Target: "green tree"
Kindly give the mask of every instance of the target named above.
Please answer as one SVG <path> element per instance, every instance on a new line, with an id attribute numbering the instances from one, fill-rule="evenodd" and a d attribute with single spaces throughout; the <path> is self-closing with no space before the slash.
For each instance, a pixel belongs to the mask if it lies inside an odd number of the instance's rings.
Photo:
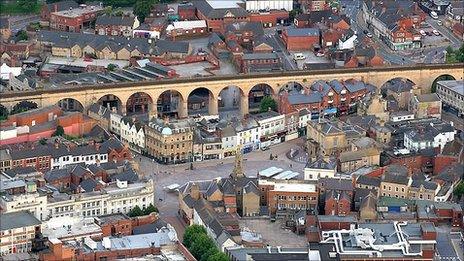
<path id="1" fill-rule="evenodd" d="M 229 259 L 227 255 L 225 253 L 218 251 L 218 252 L 208 257 L 207 261 L 229 261 Z"/>
<path id="2" fill-rule="evenodd" d="M 263 98 L 260 103 L 260 112 L 265 112 L 269 110 L 270 109 L 274 111 L 277 111 L 277 103 L 271 96 L 267 96 Z"/>
<path id="3" fill-rule="evenodd" d="M 131 212 L 130 210 L 128 214 L 130 216 L 128 217 L 132 217 L 143 216 L 144 214 L 144 213 L 140 208 L 140 207 L 136 205 L 132 210 L 131 208 Z"/>
<path id="4" fill-rule="evenodd" d="M 22 30 L 20 30 L 16 35 L 19 41 L 26 41 L 30 38 L 29 37 L 26 31 Z"/>
<path id="5" fill-rule="evenodd" d="M 46 145 L 47 141 L 47 139 L 45 138 L 43 138 L 39 140 L 39 144 L 44 145 Z"/>
<path id="6" fill-rule="evenodd" d="M 133 12 L 137 17 L 140 22 L 143 23 L 146 17 L 149 15 L 152 8 L 155 2 L 154 0 L 137 0 L 133 8 Z"/>
<path id="7" fill-rule="evenodd" d="M 114 71 L 118 66 L 114 64 L 110 63 L 109 65 L 108 63 L 107 69 L 110 71 Z"/>
<path id="8" fill-rule="evenodd" d="M 200 261 L 206 261 L 208 260 L 210 256 L 214 255 L 219 252 L 219 251 L 216 246 L 213 246 L 204 253 L 199 260 Z"/>
<path id="9" fill-rule="evenodd" d="M 199 235 L 201 234 L 205 234 L 206 236 L 206 231 L 204 227 L 199 225 L 192 225 L 188 227 L 187 227 L 184 233 L 183 240 L 183 242 L 184 246 L 190 249 L 191 245 L 192 246 L 194 238 Z"/>
<path id="10" fill-rule="evenodd" d="M 215 245 L 211 238 L 206 234 L 197 234 L 195 237 L 191 246 L 189 249 L 192 254 L 196 259 L 201 260 L 201 257 L 211 248 L 215 247 Z"/>
<path id="11" fill-rule="evenodd" d="M 143 210 L 144 214 L 144 215 L 148 215 L 154 212 L 158 212 L 158 209 L 152 204 L 151 203 L 148 207 Z"/>
<path id="12" fill-rule="evenodd" d="M 464 193 L 464 183 L 462 180 L 456 187 L 454 190 L 454 195 L 455 195 L 459 198 L 461 198 Z"/>
<path id="13" fill-rule="evenodd" d="M 61 125 L 57 125 L 56 129 L 52 136 L 63 136 L 65 133 L 64 129 Z"/>

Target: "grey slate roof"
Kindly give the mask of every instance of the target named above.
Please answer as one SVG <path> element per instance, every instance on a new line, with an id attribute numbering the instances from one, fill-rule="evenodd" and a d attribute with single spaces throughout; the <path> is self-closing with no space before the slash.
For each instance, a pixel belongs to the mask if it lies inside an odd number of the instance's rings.
<path id="1" fill-rule="evenodd" d="M 322 178 L 318 180 L 318 184 L 320 188 L 323 188 L 327 190 L 331 190 L 348 191 L 352 191 L 353 189 L 353 185 L 351 179 L 345 179 L 327 178 Z"/>
<path id="2" fill-rule="evenodd" d="M 30 212 L 26 211 L 20 211 L 18 212 L 6 213 L 2 213 L 0 216 L 0 231 L 6 231 L 12 229 L 20 228 L 24 227 L 40 225 L 41 223 L 38 219 L 33 216 Z"/>
<path id="3" fill-rule="evenodd" d="M 365 175 L 359 175 L 356 181 L 357 184 L 367 185 L 377 187 L 381 186 L 380 185 L 381 180 L 378 178 L 372 177 Z"/>
<path id="4" fill-rule="evenodd" d="M 104 15 L 100 15 L 102 16 L 98 16 L 96 21 L 96 25 L 104 25 L 102 26 L 109 25 L 113 25 L 128 26 L 132 27 L 134 23 L 135 19 L 135 17 L 125 16 L 118 16 Z"/>
<path id="5" fill-rule="evenodd" d="M 407 174 L 408 172 L 407 168 L 401 165 L 388 165 L 384 171 L 384 173 L 382 177 L 382 181 L 399 184 L 406 185 L 408 184 L 409 180 L 409 178 Z"/>
<path id="6" fill-rule="evenodd" d="M 320 32 L 319 33 L 319 29 L 315 28 L 290 28 L 286 30 L 288 37 L 295 37 L 314 36 L 319 36 Z"/>
<path id="7" fill-rule="evenodd" d="M 245 53 L 242 57 L 243 60 L 258 60 L 275 59 L 279 59 L 279 56 L 275 53 Z"/>
<path id="8" fill-rule="evenodd" d="M 94 191 L 94 190 L 98 183 L 93 179 L 89 178 L 91 179 L 86 179 L 84 180 L 79 184 L 82 189 L 86 192 L 90 192 Z"/>
<path id="9" fill-rule="evenodd" d="M 307 95 L 299 93 L 292 93 L 292 94 L 288 96 L 289 103 L 293 105 L 300 104 L 304 104 L 319 103 L 322 99 L 322 95 L 318 92 L 313 92 Z"/>
<path id="10" fill-rule="evenodd" d="M 336 162 L 331 160 L 329 160 L 329 162 L 326 161 L 322 158 L 320 158 L 315 161 L 311 162 L 312 161 L 308 161 L 305 167 L 305 168 L 320 169 L 335 169 L 336 167 Z"/>
<path id="11" fill-rule="evenodd" d="M 193 3 L 197 10 L 210 19 L 217 18 L 224 18 L 224 17 L 227 13 L 231 13 L 233 16 L 238 17 L 247 17 L 249 16 L 248 12 L 244 9 L 240 7 L 234 8 L 223 8 L 215 9 L 205 0 L 197 0 L 193 2 Z"/>
<path id="12" fill-rule="evenodd" d="M 435 190 L 437 187 L 438 186 L 437 183 L 433 182 L 426 181 L 424 180 L 414 179 L 412 182 L 411 187 L 418 188 L 420 188 L 422 186 L 426 189 L 431 190 Z"/>

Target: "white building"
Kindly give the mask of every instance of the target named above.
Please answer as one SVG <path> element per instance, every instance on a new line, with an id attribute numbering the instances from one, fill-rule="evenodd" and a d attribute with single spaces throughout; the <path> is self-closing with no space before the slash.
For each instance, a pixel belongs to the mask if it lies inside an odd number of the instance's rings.
<path id="1" fill-rule="evenodd" d="M 313 162 L 308 162 L 304 169 L 304 180 L 313 180 L 315 181 L 320 179 L 321 178 L 333 178 L 337 171 L 337 166 L 336 162 L 332 161 L 328 162 L 322 159 L 319 159 Z"/>
<path id="2" fill-rule="evenodd" d="M 460 116 L 464 114 L 464 80 L 449 80 L 447 81 L 438 81 L 437 83 L 436 92 L 440 99 L 442 100 L 443 104 L 453 108 L 457 111 Z"/>
<path id="3" fill-rule="evenodd" d="M 447 143 L 454 140 L 455 131 L 452 123 L 446 123 L 431 123 L 423 128 L 421 127 L 415 130 L 408 131 L 404 133 L 404 147 L 411 151 L 418 151 L 426 149 L 434 148 L 438 148 L 442 149 L 445 145 Z"/>
<path id="4" fill-rule="evenodd" d="M 32 247 L 32 239 L 35 239 L 36 233 L 40 231 L 41 222 L 37 219 L 30 213 L 26 211 L 19 211 L 17 212 L 8 213 L 6 214 L 2 213 L 0 216 L 0 256 L 7 255 L 13 253 L 27 253 L 31 251 Z"/>
<path id="5" fill-rule="evenodd" d="M 282 141 L 281 137 L 285 131 L 285 115 L 272 111 L 267 111 L 269 112 L 260 113 L 253 116 L 259 124 L 259 135 L 261 138 L 261 147 L 266 147 L 275 144 L 279 143 Z"/>
<path id="6" fill-rule="evenodd" d="M 0 198 L 0 205 L 4 213 L 10 213 L 25 210 L 29 210 L 40 220 L 47 220 L 51 218 L 62 217 L 95 217 L 100 215 L 116 213 L 122 213 L 126 214 L 137 205 L 141 208 L 147 207 L 151 204 L 154 204 L 154 186 L 151 180 L 147 182 L 141 182 L 130 184 L 124 181 L 118 181 L 98 191 L 70 195 L 63 193 L 56 193 L 48 197 L 36 192 L 26 193 L 22 195 L 5 195 Z"/>
<path id="7" fill-rule="evenodd" d="M 221 130 L 221 137 L 223 153 L 223 158 L 233 156 L 237 153 L 236 152 L 238 143 L 238 139 L 237 134 L 235 130 L 232 126 L 228 125 Z"/>
<path id="8" fill-rule="evenodd" d="M 122 142 L 126 144 L 135 151 L 140 152 L 145 149 L 145 134 L 143 126 L 141 123 L 133 120 L 130 118 L 126 117 L 121 120 L 120 125 L 120 137 Z"/>
<path id="9" fill-rule="evenodd" d="M 91 145 L 81 146 L 73 147 L 69 149 L 63 148 L 52 151 L 51 164 L 51 169 L 60 169 L 64 168 L 69 165 L 74 164 L 84 164 L 89 165 L 108 162 L 108 153 L 101 151 L 96 147 Z"/>
<path id="10" fill-rule="evenodd" d="M 293 0 L 246 0 L 246 10 L 249 11 L 270 10 L 281 10 L 283 9 L 289 12 L 293 10 Z"/>
<path id="11" fill-rule="evenodd" d="M 306 109 L 303 109 L 299 111 L 299 121 L 298 125 L 299 129 L 306 129 L 308 123 L 311 119 L 311 113 L 310 111 Z"/>
<path id="12" fill-rule="evenodd" d="M 358 35 L 354 34 L 348 37 L 344 37 L 338 41 L 338 49 L 341 50 L 350 50 L 354 49 L 355 45 L 357 41 L 357 36 Z"/>
<path id="13" fill-rule="evenodd" d="M 190 35 L 201 34 L 207 31 L 207 25 L 206 20 L 195 20 L 193 21 L 175 21 L 171 24 L 166 27 L 166 34 L 169 35 L 173 35 L 174 31 L 176 36 L 184 35 Z"/>
<path id="14" fill-rule="evenodd" d="M 413 120 L 414 118 L 414 112 L 410 111 L 398 111 L 396 112 L 391 112 L 390 115 L 390 121 L 393 122 L 397 122 L 409 120 Z"/>
<path id="15" fill-rule="evenodd" d="M 22 70 L 22 67 L 11 67 L 4 63 L 0 67 L 0 78 L 3 80 L 9 80 L 11 76 L 12 77 L 15 77 L 21 74 Z"/>
<path id="16" fill-rule="evenodd" d="M 259 126 L 256 120 L 250 117 L 234 123 L 235 130 L 237 139 L 237 145 L 242 147 L 244 154 L 253 150 L 259 149 L 260 143 L 260 135 Z"/>
<path id="17" fill-rule="evenodd" d="M 100 191 L 94 192 L 84 193 L 77 195 L 69 196 L 63 200 L 58 196 L 56 200 L 52 199 L 49 199 L 47 208 L 48 212 L 47 218 L 67 216 L 93 217 L 106 214 L 121 213 L 127 214 L 133 207 L 138 206 L 142 208 L 149 206 L 150 204 L 154 204 L 154 199 L 153 195 L 154 191 L 154 186 L 151 180 L 145 183 L 139 183 L 127 184 L 127 182 L 118 181 L 110 186 L 104 188 Z"/>
<path id="18" fill-rule="evenodd" d="M 119 136 L 120 136 L 121 130 L 121 123 L 124 116 L 114 112 L 110 113 L 110 124 L 109 128 L 110 132 L 111 132 Z"/>

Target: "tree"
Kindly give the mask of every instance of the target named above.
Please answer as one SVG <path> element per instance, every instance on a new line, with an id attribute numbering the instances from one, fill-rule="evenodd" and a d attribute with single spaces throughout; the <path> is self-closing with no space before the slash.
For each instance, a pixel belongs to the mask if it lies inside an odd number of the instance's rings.
<path id="1" fill-rule="evenodd" d="M 265 112 L 269 110 L 270 109 L 274 111 L 277 111 L 277 103 L 272 97 L 268 96 L 267 96 L 263 98 L 260 103 L 260 112 Z"/>
<path id="2" fill-rule="evenodd" d="M 133 8 L 133 12 L 137 17 L 141 24 L 142 23 L 143 23 L 146 17 L 149 15 L 152 8 L 154 4 L 154 0 L 137 0 Z"/>
<path id="3" fill-rule="evenodd" d="M 151 203 L 148 207 L 143 210 L 144 214 L 144 215 L 148 215 L 154 212 L 158 212 L 158 209 L 152 204 Z"/>
<path id="4" fill-rule="evenodd" d="M 218 251 L 218 252 L 208 257 L 207 261 L 228 261 L 229 259 L 227 255 L 225 253 Z"/>
<path id="5" fill-rule="evenodd" d="M 193 239 L 197 236 L 201 234 L 205 234 L 206 236 L 206 231 L 204 227 L 199 225 L 192 225 L 188 227 L 187 227 L 184 233 L 183 240 L 183 244 L 188 248 L 190 248 L 193 242 Z"/>
<path id="6" fill-rule="evenodd" d="M 454 190 L 454 195 L 455 195 L 460 199 L 464 193 L 464 183 L 462 180 L 456 187 Z"/>
<path id="7" fill-rule="evenodd" d="M 140 207 L 136 205 L 133 209 L 129 211 L 128 215 L 130 216 L 128 217 L 132 217 L 143 216 L 144 214 L 144 213 L 140 208 Z"/>
<path id="8" fill-rule="evenodd" d="M 110 63 L 109 65 L 108 63 L 107 69 L 110 71 L 114 71 L 118 66 L 114 64 Z"/>
<path id="9" fill-rule="evenodd" d="M 57 125 L 56 129 L 52 136 L 63 136 L 65 133 L 64 129 L 61 125 Z"/>
<path id="10" fill-rule="evenodd" d="M 202 261 L 206 261 L 210 258 L 209 257 L 214 255 L 219 252 L 219 251 L 216 246 L 213 246 L 204 253 L 199 260 Z"/>
<path id="11" fill-rule="evenodd" d="M 46 145 L 47 141 L 47 139 L 45 138 L 43 138 L 39 140 L 39 144 L 44 145 Z"/>
<path id="12" fill-rule="evenodd" d="M 201 257 L 211 248 L 215 247 L 215 245 L 211 238 L 206 234 L 198 234 L 194 239 L 192 244 L 190 248 L 189 249 L 192 254 L 196 259 L 201 260 Z"/>
<path id="13" fill-rule="evenodd" d="M 16 35 L 17 39 L 20 41 L 26 41 L 30 38 L 29 37 L 26 31 L 22 30 L 20 30 Z"/>

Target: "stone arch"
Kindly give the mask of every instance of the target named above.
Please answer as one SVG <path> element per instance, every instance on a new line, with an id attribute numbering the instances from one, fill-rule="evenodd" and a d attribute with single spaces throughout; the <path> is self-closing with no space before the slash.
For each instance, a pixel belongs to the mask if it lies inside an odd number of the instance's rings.
<path id="1" fill-rule="evenodd" d="M 409 105 L 409 102 L 411 98 L 411 92 L 416 93 L 418 92 L 416 83 L 412 80 L 406 77 L 396 77 L 388 80 L 378 87 L 383 98 L 390 97 L 389 99 L 395 99 L 396 103 L 400 109 L 407 110 Z"/>
<path id="2" fill-rule="evenodd" d="M 140 92 L 136 92 L 130 95 L 127 100 L 125 105 L 127 114 L 137 114 L 152 113 L 153 110 L 155 110 L 156 106 L 154 106 L 154 102 L 152 97 L 149 93 L 141 91 Z"/>
<path id="3" fill-rule="evenodd" d="M 263 98 L 268 96 L 272 97 L 277 101 L 275 98 L 276 96 L 275 90 L 268 84 L 264 83 L 258 83 L 251 87 L 248 93 L 248 105 L 250 110 L 255 111 L 260 108 L 260 103 Z"/>
<path id="4" fill-rule="evenodd" d="M 185 94 L 182 94 L 181 92 L 174 89 L 169 89 L 163 91 L 156 96 L 156 104 L 157 114 L 162 117 L 166 116 L 171 117 L 186 118 L 188 115 L 187 103 L 187 99 L 184 98 Z"/>
<path id="5" fill-rule="evenodd" d="M 223 117 L 228 118 L 230 114 L 235 116 L 236 114 L 232 113 L 240 108 L 241 100 L 245 98 L 245 93 L 241 87 L 237 85 L 230 85 L 223 87 L 216 90 L 216 95 L 218 102 L 218 113 Z"/>
<path id="6" fill-rule="evenodd" d="M 101 96 L 100 96 L 97 101 L 101 106 L 106 107 L 112 110 L 114 110 L 120 112 L 124 114 L 126 113 L 125 109 L 126 109 L 123 103 L 123 102 L 119 96 L 112 94 L 105 94 Z"/>
<path id="7" fill-rule="evenodd" d="M 75 111 L 84 112 L 84 106 L 79 100 L 72 98 L 61 98 L 56 104 L 64 111 Z"/>
<path id="8" fill-rule="evenodd" d="M 436 77 L 432 83 L 431 88 L 431 92 L 434 93 L 436 92 L 436 86 L 438 81 L 451 80 L 455 80 L 457 79 L 453 76 L 449 74 L 443 74 L 437 77 Z"/>
<path id="9" fill-rule="evenodd" d="M 187 99 L 187 106 L 189 114 L 204 114 L 208 113 L 210 115 L 218 115 L 218 99 L 211 90 L 206 87 L 196 87 L 190 91 L 188 95 L 186 95 Z"/>
<path id="10" fill-rule="evenodd" d="M 10 116 L 11 115 L 26 111 L 33 109 L 37 109 L 38 108 L 38 104 L 32 101 L 30 101 L 24 100 L 26 101 L 21 101 L 14 105 L 11 110 L 10 112 Z"/>
<path id="11" fill-rule="evenodd" d="M 277 94 L 279 94 L 284 91 L 301 91 L 304 87 L 305 86 L 301 83 L 297 81 L 290 81 L 282 85 L 278 86 L 277 87 Z"/>

